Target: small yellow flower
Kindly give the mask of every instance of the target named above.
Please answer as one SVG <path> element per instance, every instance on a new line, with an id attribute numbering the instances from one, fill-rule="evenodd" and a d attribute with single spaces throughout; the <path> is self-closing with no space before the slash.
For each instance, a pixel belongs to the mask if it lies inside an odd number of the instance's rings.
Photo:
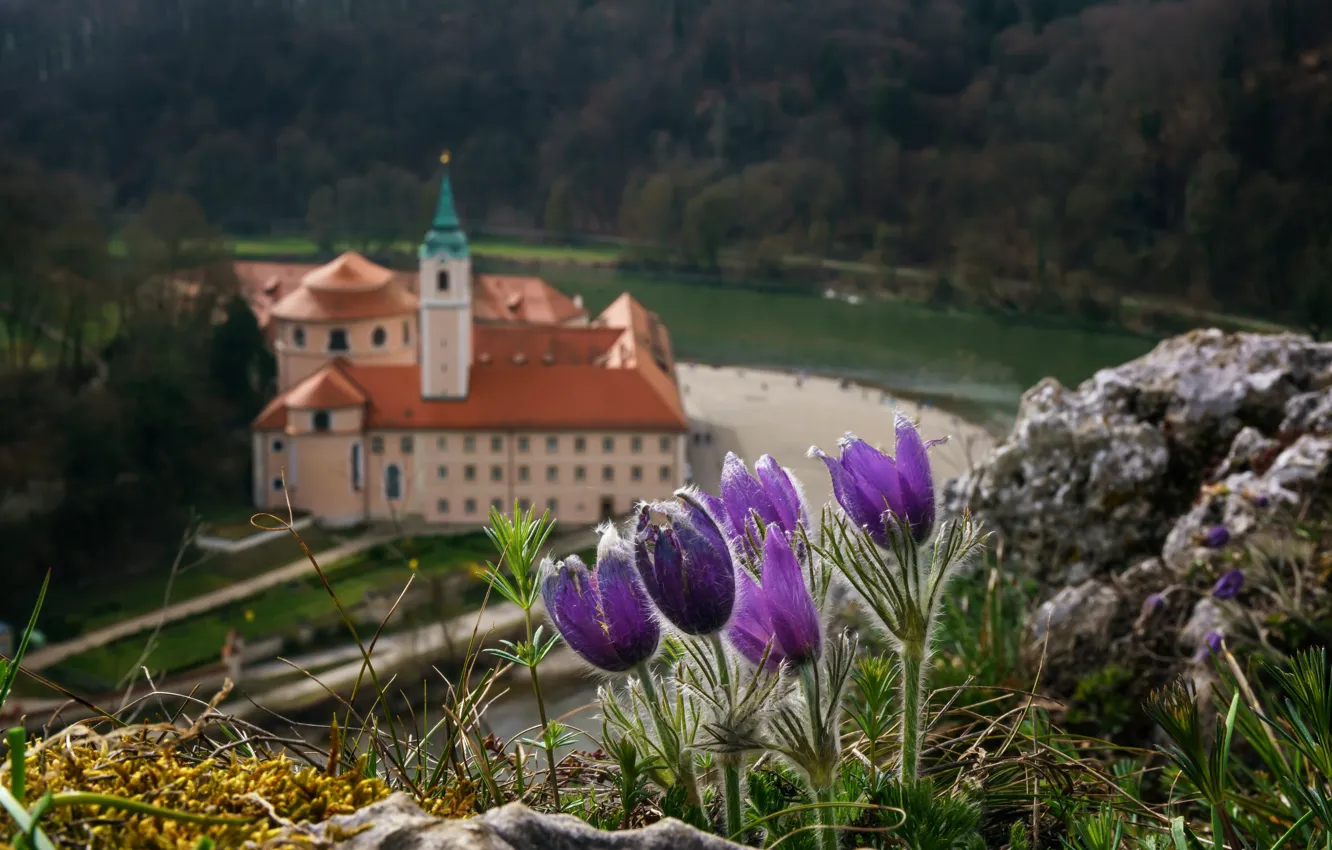
<path id="1" fill-rule="evenodd" d="M 247 609 L 244 613 L 244 618 L 246 622 L 252 623 L 255 618 L 255 612 L 251 609 Z"/>
<path id="2" fill-rule="evenodd" d="M 408 565 L 410 569 L 414 570 L 418 568 L 419 562 L 417 558 L 413 558 L 408 561 Z"/>

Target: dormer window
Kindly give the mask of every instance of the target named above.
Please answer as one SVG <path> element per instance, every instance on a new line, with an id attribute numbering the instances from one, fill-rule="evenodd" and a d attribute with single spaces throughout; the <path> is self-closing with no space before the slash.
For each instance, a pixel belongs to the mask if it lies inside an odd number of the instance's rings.
<path id="1" fill-rule="evenodd" d="M 314 411 L 312 419 L 313 430 L 322 432 L 330 430 L 331 416 L 329 412 L 324 410 Z"/>
<path id="2" fill-rule="evenodd" d="M 383 348 L 387 342 L 387 331 L 381 326 L 375 328 L 372 333 L 372 343 L 375 348 Z"/>
<path id="3" fill-rule="evenodd" d="M 292 329 L 291 338 L 293 346 L 297 348 L 304 348 L 306 343 L 305 331 L 303 327 L 297 326 Z"/>
<path id="4" fill-rule="evenodd" d="M 329 331 L 328 346 L 328 351 L 348 351 L 349 347 L 347 333 L 346 329 L 340 328 L 334 328 Z"/>
<path id="5" fill-rule="evenodd" d="M 440 294 L 449 292 L 450 286 L 450 277 L 448 269 L 442 268 L 438 270 L 436 279 L 437 285 L 437 290 Z"/>

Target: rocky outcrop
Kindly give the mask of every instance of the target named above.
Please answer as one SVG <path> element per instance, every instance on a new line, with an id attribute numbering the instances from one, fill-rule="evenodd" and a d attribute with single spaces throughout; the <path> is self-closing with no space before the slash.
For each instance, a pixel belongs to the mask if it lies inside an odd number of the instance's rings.
<path id="1" fill-rule="evenodd" d="M 263 844 L 265 849 L 314 847 L 337 848 L 341 850 L 738 850 L 742 846 L 699 831 L 671 818 L 645 828 L 615 832 L 598 831 L 572 816 L 539 814 L 516 802 L 465 820 L 441 820 L 424 813 L 407 795 L 399 793 L 349 815 L 334 817 L 311 828 L 290 827 L 281 835 Z"/>
<path id="2" fill-rule="evenodd" d="M 1045 586 L 1044 599 L 1027 620 L 1024 651 L 1030 660 L 1041 659 L 1049 693 L 1067 698 L 1100 686 L 1137 698 L 1183 669 L 1203 676 L 1209 635 L 1239 636 L 1244 621 L 1268 623 L 1258 610 L 1273 593 L 1212 595 L 1213 585 L 1228 569 L 1249 574 L 1238 583 L 1251 589 L 1266 578 L 1250 562 L 1250 548 L 1275 538 L 1289 544 L 1293 519 L 1327 512 L 1323 497 L 1332 496 L 1332 346 L 1294 335 L 1225 334 L 1210 329 L 1167 340 L 1143 358 L 1100 372 L 1072 391 L 1048 379 L 1025 393 L 1013 432 L 988 461 L 945 488 L 945 510 L 968 508 L 1004 543 L 1006 554 L 1037 574 Z"/>
<path id="3" fill-rule="evenodd" d="M 1072 585 L 1140 558 L 1158 554 L 1180 515 L 1187 511 L 1205 481 L 1220 469 L 1243 471 L 1276 447 L 1281 434 L 1324 429 L 1332 422 L 1332 399 L 1325 390 L 1332 382 L 1332 347 L 1297 335 L 1226 334 L 1208 329 L 1168 340 L 1140 359 L 1100 372 L 1072 391 L 1047 378 L 1024 394 L 1013 432 L 986 463 L 949 485 L 945 506 L 955 511 L 967 507 L 1004 541 L 1008 551 L 1023 558 L 1051 582 Z"/>

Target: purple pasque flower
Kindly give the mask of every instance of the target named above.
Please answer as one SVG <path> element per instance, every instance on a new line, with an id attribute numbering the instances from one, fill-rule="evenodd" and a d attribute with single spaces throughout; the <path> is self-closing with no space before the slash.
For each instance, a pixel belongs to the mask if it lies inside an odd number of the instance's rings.
<path id="1" fill-rule="evenodd" d="M 1224 637 L 1221 631 L 1217 630 L 1212 630 L 1206 633 L 1195 657 L 1196 660 L 1202 660 L 1220 654 L 1223 647 Z"/>
<path id="2" fill-rule="evenodd" d="M 590 571 L 576 554 L 556 563 L 547 558 L 543 565 L 542 595 L 548 613 L 557 629 L 572 649 L 587 662 L 607 672 L 623 672 L 647 660 L 656 652 L 660 637 L 660 627 L 652 612 L 650 603 L 633 565 L 633 547 L 617 535 L 612 527 L 604 533 L 599 544 L 596 566 Z"/>
<path id="3" fill-rule="evenodd" d="M 1207 529 L 1202 538 L 1202 545 L 1208 548 L 1214 549 L 1223 547 L 1230 541 L 1231 535 L 1229 529 L 1223 525 L 1214 525 Z"/>
<path id="4" fill-rule="evenodd" d="M 635 539 L 635 564 L 644 586 L 659 611 L 668 621 L 687 634 L 705 635 L 718 633 L 732 617 L 736 594 L 736 570 L 727 538 L 710 512 L 697 499 L 698 491 L 682 491 L 677 500 L 641 506 Z M 650 514 L 654 511 L 665 516 L 668 522 L 665 526 L 651 525 Z"/>
<path id="5" fill-rule="evenodd" d="M 1231 569 L 1222 575 L 1215 584 L 1211 594 L 1218 599 L 1233 599 L 1243 587 L 1245 580 L 1244 573 L 1239 569 Z"/>
<path id="6" fill-rule="evenodd" d="M 1145 598 L 1140 610 L 1140 617 L 1145 619 L 1153 616 L 1165 607 L 1166 601 L 1162 593 L 1157 592 L 1151 594 Z"/>
<path id="7" fill-rule="evenodd" d="M 756 557 L 760 554 L 756 547 L 762 547 L 763 535 L 753 517 L 758 517 L 764 528 L 774 526 L 789 534 L 795 533 L 798 525 L 808 526 L 809 518 L 802 492 L 795 478 L 769 455 L 762 455 L 755 465 L 756 476 L 750 473 L 744 462 L 733 453 L 728 453 L 724 462 L 720 483 L 721 499 L 699 492 L 699 500 L 710 513 L 738 551 Z"/>
<path id="8" fill-rule="evenodd" d="M 735 616 L 726 633 L 728 640 L 743 656 L 756 665 L 763 663 L 766 670 L 775 670 L 784 662 L 796 665 L 817 660 L 821 653 L 823 637 L 819 614 L 795 554 L 785 533 L 771 528 L 764 540 L 760 583 L 756 583 L 746 570 L 739 570 L 741 589 Z"/>
<path id="9" fill-rule="evenodd" d="M 935 496 L 927 449 L 939 441 L 923 442 L 914 423 L 899 411 L 896 417 L 896 459 L 878 450 L 850 433 L 840 441 L 840 459 L 833 460 L 815 446 L 809 452 L 822 459 L 830 472 L 835 498 L 853 522 L 868 530 L 875 542 L 884 547 L 889 546 L 893 524 L 887 515 L 889 511 L 901 521 L 909 524 L 912 535 L 917 542 L 925 540 L 932 531 L 935 519 Z"/>

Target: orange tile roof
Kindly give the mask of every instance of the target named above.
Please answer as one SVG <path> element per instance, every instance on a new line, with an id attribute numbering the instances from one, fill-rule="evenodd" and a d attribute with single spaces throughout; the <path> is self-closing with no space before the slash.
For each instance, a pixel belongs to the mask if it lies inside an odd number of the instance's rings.
<path id="1" fill-rule="evenodd" d="M 604 360 L 607 354 L 620 338 L 622 331 L 612 328 L 545 326 L 475 325 L 473 332 L 473 360 L 475 364 L 532 362 L 544 365 L 595 365 Z"/>
<path id="2" fill-rule="evenodd" d="M 316 321 L 348 321 L 409 314 L 417 311 L 417 299 L 393 280 L 376 289 L 341 291 L 302 286 L 273 306 L 269 312 L 272 317 L 285 320 Z"/>
<path id="3" fill-rule="evenodd" d="M 521 276 L 478 275 L 474 276 L 473 313 L 475 320 L 486 322 L 506 322 L 532 324 L 560 324 L 586 318 L 588 313 L 581 305 L 540 278 Z"/>
<path id="4" fill-rule="evenodd" d="M 374 263 L 355 251 L 347 251 L 328 263 L 306 273 L 301 280 L 302 285 L 322 290 L 341 290 L 345 291 L 375 289 L 395 278 L 394 271 Z"/>
<path id="5" fill-rule="evenodd" d="M 322 368 L 270 402 L 256 418 L 253 425 L 254 430 L 282 430 L 287 426 L 287 409 L 331 409 L 364 406 L 368 401 L 366 394 L 346 373 L 347 361 L 342 358 L 335 358 Z"/>
<path id="6" fill-rule="evenodd" d="M 400 429 L 570 430 L 574 429 L 629 430 L 656 429 L 678 431 L 688 427 L 683 417 L 634 371 L 590 366 L 495 363 L 472 366 L 468 398 L 460 400 L 423 400 L 420 396 L 420 378 L 418 366 L 351 366 L 348 373 L 370 394 L 369 428 Z"/>
<path id="7" fill-rule="evenodd" d="M 290 389 L 286 395 L 286 403 L 288 407 L 309 409 L 314 408 L 334 408 L 358 406 L 367 403 L 367 396 L 343 370 L 350 364 L 342 358 L 336 358 L 322 369 Z"/>

